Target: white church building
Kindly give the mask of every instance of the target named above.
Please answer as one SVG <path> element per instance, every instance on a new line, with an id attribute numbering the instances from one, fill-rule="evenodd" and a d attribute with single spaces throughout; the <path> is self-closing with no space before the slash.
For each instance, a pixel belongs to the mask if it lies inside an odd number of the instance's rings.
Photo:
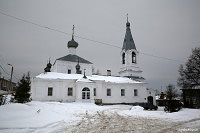
<path id="1" fill-rule="evenodd" d="M 142 71 L 140 67 L 139 53 L 137 50 L 131 33 L 130 24 L 127 19 L 126 28 L 126 32 L 121 53 L 120 52 L 121 57 L 120 61 L 119 76 L 111 76 L 109 69 L 106 76 L 97 75 L 93 75 L 92 72 L 93 63 L 77 55 L 76 51 L 78 44 L 74 39 L 74 29 L 73 31 L 72 40 L 68 42 L 68 55 L 60 58 L 56 59 L 53 65 L 51 65 L 50 60 L 45 69 L 45 72 L 31 79 L 31 96 L 32 100 L 45 101 L 75 102 L 90 102 L 102 104 L 122 104 L 120 103 L 128 104 L 143 103 L 147 102 L 155 104 L 155 91 L 151 89 L 147 89 L 147 84 L 142 76 Z"/>

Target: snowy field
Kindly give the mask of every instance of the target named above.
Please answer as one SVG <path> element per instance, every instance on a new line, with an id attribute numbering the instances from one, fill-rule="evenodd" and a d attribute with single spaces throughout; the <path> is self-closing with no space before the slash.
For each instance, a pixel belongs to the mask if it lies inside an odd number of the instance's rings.
<path id="1" fill-rule="evenodd" d="M 70 103 L 48 102 L 41 102 L 34 101 L 24 104 L 9 104 L 0 106 L 0 133 L 30 133 L 28 132 L 37 133 L 60 133 L 77 132 L 81 133 L 88 132 L 129 132 L 190 132 L 188 131 L 196 132 L 200 132 L 200 109 L 183 109 L 178 112 L 172 113 L 165 113 L 160 106 L 157 111 L 150 111 L 143 110 L 143 108 L 139 106 L 120 105 L 98 106 L 94 104 L 90 103 Z"/>

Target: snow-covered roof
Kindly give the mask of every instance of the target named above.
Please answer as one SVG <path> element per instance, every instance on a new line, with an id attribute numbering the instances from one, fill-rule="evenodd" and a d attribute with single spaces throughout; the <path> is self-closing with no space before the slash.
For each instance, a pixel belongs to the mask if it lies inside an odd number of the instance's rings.
<path id="1" fill-rule="evenodd" d="M 84 79 L 82 74 L 68 74 L 62 73 L 52 72 L 48 72 L 46 73 L 41 73 L 40 75 L 36 76 L 36 78 L 47 79 L 68 79 L 77 80 L 77 82 L 87 82 L 98 81 L 102 81 L 116 83 L 143 83 L 145 82 L 141 82 L 129 79 L 130 78 L 122 77 L 109 76 L 105 76 L 95 75 L 87 76 L 87 79 Z"/>

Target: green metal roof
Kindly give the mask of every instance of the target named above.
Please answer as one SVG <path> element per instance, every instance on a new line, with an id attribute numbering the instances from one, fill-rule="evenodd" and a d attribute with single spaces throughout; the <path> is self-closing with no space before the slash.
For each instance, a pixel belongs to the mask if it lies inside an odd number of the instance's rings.
<path id="1" fill-rule="evenodd" d="M 67 55 L 63 57 L 56 59 L 59 60 L 65 61 L 78 62 L 79 60 L 79 63 L 94 64 L 90 62 L 85 59 L 83 59 L 83 58 L 76 55 L 72 55 L 70 54 L 68 55 Z"/>
<path id="2" fill-rule="evenodd" d="M 136 47 L 131 33 L 130 24 L 128 21 L 126 24 L 126 32 L 123 44 L 122 50 L 128 51 L 127 50 L 135 49 L 136 51 Z"/>

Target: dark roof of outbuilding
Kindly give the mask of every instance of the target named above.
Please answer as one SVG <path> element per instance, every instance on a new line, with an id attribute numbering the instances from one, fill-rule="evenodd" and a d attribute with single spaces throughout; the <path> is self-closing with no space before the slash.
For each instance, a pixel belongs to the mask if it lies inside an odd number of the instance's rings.
<path id="1" fill-rule="evenodd" d="M 79 60 L 79 63 L 94 64 L 84 59 L 83 58 L 76 55 L 72 55 L 70 54 L 68 55 L 67 55 L 63 57 L 56 59 L 59 60 L 65 61 L 78 62 Z"/>
<path id="2" fill-rule="evenodd" d="M 136 47 L 131 33 L 130 24 L 128 21 L 126 24 L 126 32 L 123 44 L 122 50 L 128 51 L 127 50 L 135 49 L 136 51 Z"/>

